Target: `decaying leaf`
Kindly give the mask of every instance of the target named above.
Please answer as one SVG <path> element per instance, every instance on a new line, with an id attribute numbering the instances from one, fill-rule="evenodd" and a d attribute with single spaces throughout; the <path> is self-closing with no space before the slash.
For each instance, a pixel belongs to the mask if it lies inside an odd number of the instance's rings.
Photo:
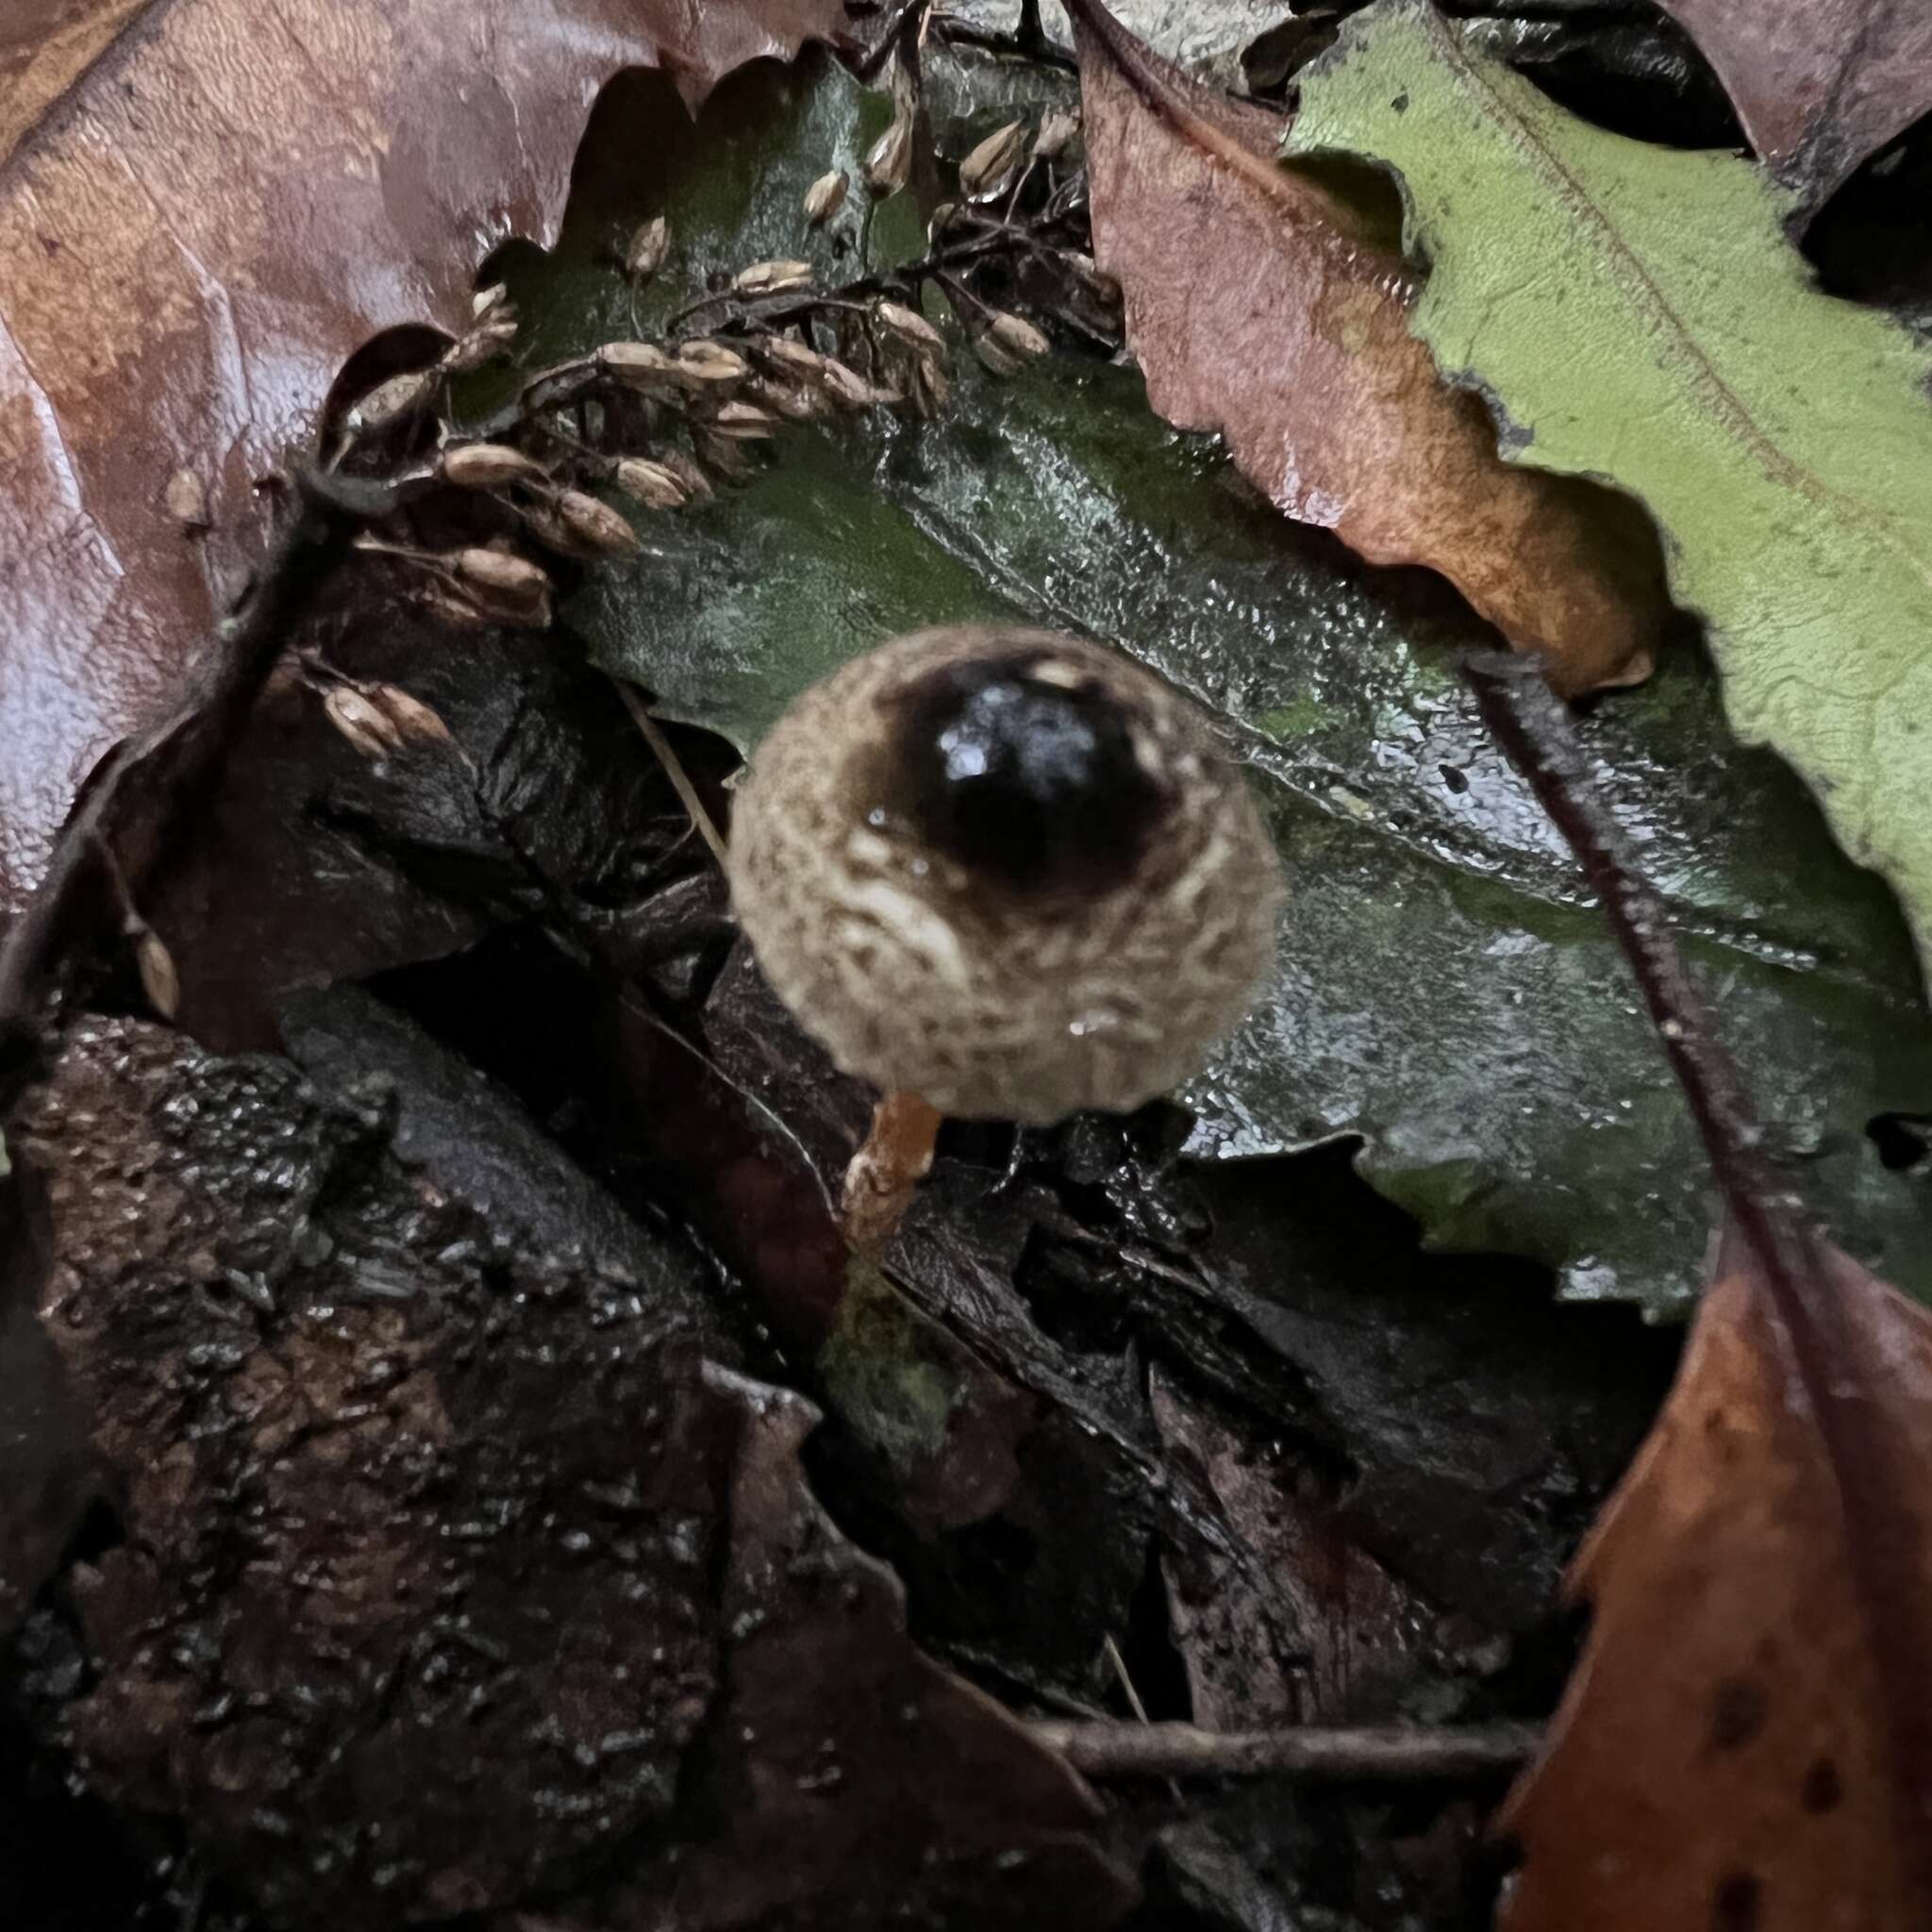
<path id="1" fill-rule="evenodd" d="M 1308 1459 L 1276 1441 L 1255 1442 L 1226 1414 L 1158 1364 L 1149 1371 L 1149 1407 L 1171 1460 L 1194 1466 L 1255 1559 L 1241 1561 L 1208 1543 L 1169 1553 L 1163 1562 L 1173 1639 L 1187 1670 L 1192 1719 L 1209 1730 L 1348 1721 L 1378 1678 L 1394 1679 L 1428 1640 L 1431 1619 L 1427 1602 L 1367 1553 L 1340 1522 L 1333 1488 Z"/>
<path id="2" fill-rule="evenodd" d="M 1822 1415 L 1751 1251 L 1731 1236 L 1703 1302 L 1677 1383 L 1652 1435 L 1577 1559 L 1571 1587 L 1594 1605 L 1593 1631 L 1542 1759 L 1514 1794 L 1504 1823 L 1523 1840 L 1526 1859 L 1502 1918 L 1507 1932 L 1919 1932 L 1932 1921 L 1932 1315 L 1828 1247 L 1809 1289 L 1832 1311 L 1834 1417 Z"/>
<path id="3" fill-rule="evenodd" d="M 791 54 L 808 39 L 874 38 L 891 28 L 891 8 L 853 15 L 841 0 L 771 0 L 694 9 L 669 0 L 581 0 L 394 8 L 369 0 L 290 1 L 268 24 L 247 0 L 36 7 L 0 36 L 0 912 L 15 909 L 37 879 L 78 782 L 100 752 L 171 696 L 212 616 L 203 558 L 168 509 L 168 479 L 186 466 L 208 480 L 212 575 L 231 591 L 248 560 L 254 487 L 307 430 L 346 356 L 380 329 L 428 323 L 461 331 L 480 256 L 510 235 L 552 239 L 591 97 L 620 68 L 662 65 L 693 103 L 721 74 L 757 56 Z"/>
<path id="4" fill-rule="evenodd" d="M 1780 228 L 1781 198 L 1752 165 L 1725 155 L 1677 153 L 1627 141 L 1583 123 L 1470 44 L 1423 0 L 1382 0 L 1349 24 L 1336 50 L 1305 76 L 1294 149 L 1358 152 L 1400 170 L 1413 242 L 1433 265 L 1412 320 L 1445 369 L 1496 395 L 1515 425 L 1511 458 L 1550 472 L 1608 475 L 1647 502 L 1669 535 L 1674 591 L 1707 617 L 1733 727 L 1747 743 L 1770 742 L 1810 782 L 1841 845 L 1900 892 L 1924 961 L 1932 957 L 1932 417 L 1924 389 L 1932 358 L 1890 318 L 1821 294 Z"/>
<path id="5" fill-rule="evenodd" d="M 1072 0 L 1080 59 L 1097 262 L 1124 287 L 1128 335 L 1156 409 L 1176 426 L 1220 430 L 1242 471 L 1288 515 L 1332 529 L 1371 561 L 1426 564 L 1447 577 L 1519 647 L 1546 655 L 1555 679 L 1570 692 L 1639 679 L 1648 672 L 1663 607 L 1654 537 L 1635 507 L 1578 479 L 1525 478 L 1497 455 L 1495 427 L 1477 397 L 1447 387 L 1408 325 L 1417 285 L 1374 219 L 1310 175 L 1276 165 L 1282 120 L 1194 83 L 1129 36 L 1094 0 Z"/>
<path id="6" fill-rule="evenodd" d="M 909 1643 L 897 1580 L 846 1541 L 810 1494 L 797 1455 L 817 1413 L 800 1398 L 721 1368 L 696 1261 L 675 1236 L 642 1231 L 488 1083 L 374 1003 L 308 1001 L 305 1042 L 342 1072 L 372 1018 L 399 1106 L 387 1124 L 366 1083 L 345 1102 L 324 1098 L 286 1061 L 217 1059 L 142 1022 L 87 1019 L 23 1116 L 23 1146 L 50 1169 L 54 1253 L 40 1309 L 86 1399 L 96 1446 L 124 1489 L 128 1539 L 73 1573 L 94 1667 L 66 1716 L 89 1784 L 177 1824 L 205 1859 L 283 1924 L 388 1924 L 569 1901 L 622 1851 L 639 1902 L 606 1924 L 727 1927 L 780 1908 L 800 1925 L 935 1921 L 951 1896 L 998 1897 L 1011 1924 L 1101 1928 L 1126 1907 L 1132 1884 L 1097 1842 L 1097 1806 L 1077 1776 L 997 1706 Z"/>
<path id="7" fill-rule="evenodd" d="M 1807 0 L 1801 6 L 1765 5 L 1762 0 L 1659 0 L 1665 10 L 1676 17 L 1716 69 L 1758 155 L 1795 192 L 1807 210 L 1820 205 L 1857 166 L 1932 108 L 1932 11 L 1919 0 Z"/>

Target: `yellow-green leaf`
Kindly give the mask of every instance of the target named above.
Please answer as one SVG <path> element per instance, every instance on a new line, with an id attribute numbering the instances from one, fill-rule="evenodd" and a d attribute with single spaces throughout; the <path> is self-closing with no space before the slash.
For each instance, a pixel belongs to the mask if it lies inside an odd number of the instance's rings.
<path id="1" fill-rule="evenodd" d="M 1304 82 L 1292 152 L 1349 151 L 1392 167 L 1404 187 L 1408 246 L 1431 267 L 1413 322 L 1447 373 L 1489 392 L 1507 420 L 1504 444 L 1516 461 L 1621 484 L 1646 502 L 1666 533 L 1675 595 L 1707 616 L 1732 726 L 1745 741 L 1770 743 L 1807 777 L 1843 848 L 1890 880 L 1904 903 L 1924 964 L 1932 956 L 1932 357 L 1886 316 L 1822 294 L 1779 225 L 1790 203 L 1751 164 L 1726 155 L 1662 150 L 1591 127 L 1470 44 L 1424 0 L 1376 0 Z"/>

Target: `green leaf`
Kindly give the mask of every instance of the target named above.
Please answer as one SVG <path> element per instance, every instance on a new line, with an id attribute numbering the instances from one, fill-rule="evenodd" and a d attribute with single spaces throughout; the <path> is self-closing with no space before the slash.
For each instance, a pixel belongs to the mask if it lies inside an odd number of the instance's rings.
<path id="1" fill-rule="evenodd" d="M 1527 465 L 1607 479 L 1640 495 L 1666 531 L 1674 594 L 1707 618 L 1732 725 L 1746 743 L 1770 743 L 1807 779 L 1845 851 L 1879 871 L 1900 894 L 1924 962 L 1932 962 L 1932 422 L 1925 391 L 1932 358 L 1888 317 L 1821 294 L 1780 226 L 1791 205 L 1749 163 L 1722 154 L 1672 152 L 1595 129 L 1470 45 L 1424 0 L 1384 0 L 1352 19 L 1336 49 L 1304 77 L 1292 151 L 1358 153 L 1397 171 L 1406 200 L 1409 246 L 1432 266 L 1413 324 L 1446 371 L 1492 395 L 1508 422 L 1507 453 Z"/>
<path id="2" fill-rule="evenodd" d="M 1543 814 L 1486 737 L 1447 654 L 1483 630 L 1436 578 L 1364 567 L 1325 534 L 1289 524 L 1239 480 L 1213 444 L 1174 435 L 1151 415 L 1136 374 L 1066 355 L 1002 386 L 958 354 L 955 403 L 940 422 L 790 434 L 758 479 L 701 510 L 649 520 L 646 556 L 624 571 L 589 573 L 568 613 L 603 661 L 655 690 L 667 715 L 712 725 L 747 749 L 797 689 L 894 630 L 944 620 L 1019 617 L 1112 638 L 1215 708 L 1255 774 L 1291 874 L 1279 987 L 1191 1091 L 1199 1158 L 1255 1156 L 1359 1134 L 1367 1174 L 1444 1245 L 1512 1249 L 1551 1262 L 1574 1296 L 1633 1298 L 1664 1314 L 1689 1304 L 1715 1209 L 1694 1137 L 1617 953 Z M 1707 670 L 1682 653 L 1652 685 L 1600 707 L 1583 727 L 1690 944 L 1714 978 L 1731 1039 L 1757 1078 L 1776 1140 L 1803 1159 L 1808 1194 L 1857 1251 L 1932 1294 L 1932 1208 L 1923 1178 L 1885 1171 L 1863 1130 L 1874 1112 L 1922 1109 L 1932 1096 L 1932 1041 L 1920 1021 L 1909 942 L 1884 889 L 1836 852 L 1803 791 L 1773 758 L 1731 742 Z M 729 85 L 687 146 L 663 203 L 681 240 L 672 307 L 715 272 L 776 249 L 807 184 L 879 124 L 877 102 L 824 65 Z M 522 310 L 558 345 L 605 337 L 624 296 L 586 262 L 559 258 L 519 275 Z M 996 104 L 975 118 L 951 104 L 961 144 L 1005 117 Z"/>

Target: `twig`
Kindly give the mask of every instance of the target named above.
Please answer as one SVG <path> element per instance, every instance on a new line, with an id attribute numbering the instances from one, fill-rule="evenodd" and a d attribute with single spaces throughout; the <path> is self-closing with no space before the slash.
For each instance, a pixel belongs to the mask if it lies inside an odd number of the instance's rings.
<path id="1" fill-rule="evenodd" d="M 1641 874 L 1626 835 L 1602 801 L 1567 712 L 1532 664 L 1499 653 L 1466 654 L 1461 664 L 1488 726 L 1523 774 L 1583 867 L 1629 964 L 1702 1138 L 1733 1225 L 1753 1257 L 1826 1449 L 1848 1527 L 1848 1567 L 1882 1682 L 1900 1688 L 1884 1705 L 1891 1791 L 1922 1898 L 1932 1900 L 1932 1707 L 1925 1699 L 1927 1608 L 1922 1553 L 1906 1536 L 1883 1531 L 1898 1519 L 1890 1502 L 1909 1480 L 1894 1447 L 1874 1419 L 1864 1375 L 1847 1371 L 1870 1358 L 1798 1199 L 1763 1152 L 1765 1136 L 1735 1064 L 1719 1042 L 1710 1008 L 1689 973 L 1670 929 L 1660 896 Z"/>
<path id="2" fill-rule="evenodd" d="M 935 15 L 936 28 L 947 44 L 966 46 L 1074 73 L 1078 71 L 1075 58 L 1047 37 L 1041 23 L 1039 0 L 1023 0 L 1021 20 L 1015 29 L 1005 31 L 985 27 L 944 12 Z"/>
<path id="3" fill-rule="evenodd" d="M 1296 1727 L 1278 1730 L 1216 1733 L 1182 1722 L 1131 1724 L 1100 1721 L 1036 1720 L 1027 1725 L 1034 1737 L 1082 1773 L 1099 1778 L 1280 1775 L 1324 1781 L 1453 1779 L 1514 1771 L 1532 1756 L 1541 1740 L 1539 1726 L 1518 1724 L 1453 1727 Z"/>
<path id="4" fill-rule="evenodd" d="M 728 874 L 728 856 L 724 841 L 672 744 L 636 690 L 625 680 L 612 678 L 616 688 L 644 739 L 658 758 L 692 823 L 706 841 L 719 864 Z"/>

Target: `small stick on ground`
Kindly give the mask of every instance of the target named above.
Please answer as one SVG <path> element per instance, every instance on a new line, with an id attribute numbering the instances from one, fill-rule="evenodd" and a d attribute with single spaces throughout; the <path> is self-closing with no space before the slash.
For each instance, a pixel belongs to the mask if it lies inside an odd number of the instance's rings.
<path id="1" fill-rule="evenodd" d="M 1216 1733 L 1185 1723 L 1126 1724 L 1092 1721 L 1038 1720 L 1028 1725 L 1037 1740 L 1064 1756 L 1076 1770 L 1097 1778 L 1279 1775 L 1324 1781 L 1451 1779 L 1517 1771 L 1534 1753 L 1541 1740 L 1540 1726 L 1518 1724 L 1453 1727 L 1293 1727 L 1280 1730 Z"/>
<path id="2" fill-rule="evenodd" d="M 840 1219 L 850 1245 L 860 1255 L 873 1256 L 881 1251 L 900 1224 L 919 1183 L 931 1169 L 938 1130 L 943 1116 L 916 1093 L 901 1092 L 886 1095 L 876 1106 L 868 1136 L 845 1170 Z"/>
<path id="3" fill-rule="evenodd" d="M 622 680 L 612 679 L 645 741 L 660 761 L 673 787 L 695 826 L 728 876 L 728 861 L 726 844 L 666 735 L 634 688 Z"/>

